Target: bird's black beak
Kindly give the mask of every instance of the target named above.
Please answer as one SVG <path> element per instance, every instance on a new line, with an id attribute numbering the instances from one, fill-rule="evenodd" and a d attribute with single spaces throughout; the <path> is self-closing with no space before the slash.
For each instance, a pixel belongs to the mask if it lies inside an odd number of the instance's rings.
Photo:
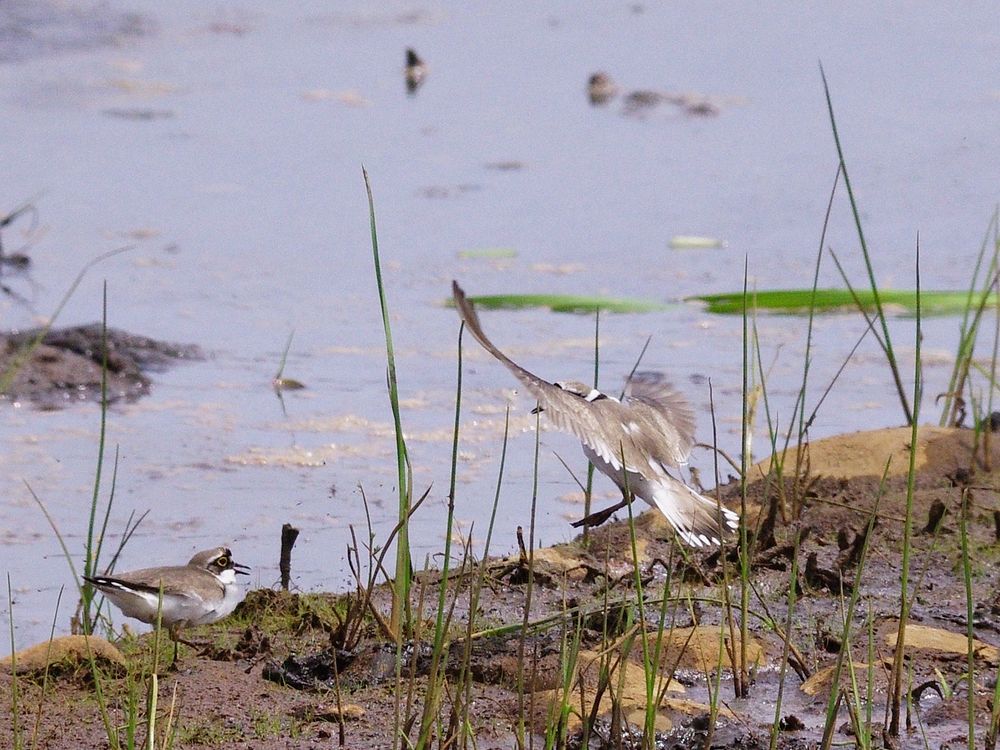
<path id="1" fill-rule="evenodd" d="M 233 562 L 234 573 L 238 575 L 249 575 L 250 567 L 245 565 Z"/>

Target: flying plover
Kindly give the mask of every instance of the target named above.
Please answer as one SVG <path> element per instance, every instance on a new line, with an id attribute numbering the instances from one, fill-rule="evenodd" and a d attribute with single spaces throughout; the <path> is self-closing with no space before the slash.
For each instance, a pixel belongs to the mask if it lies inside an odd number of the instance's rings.
<path id="1" fill-rule="evenodd" d="M 628 501 L 629 492 L 660 510 L 684 541 L 694 547 L 718 546 L 725 531 L 738 529 L 739 516 L 691 488 L 669 472 L 686 465 L 694 442 L 694 414 L 686 399 L 669 385 L 659 373 L 637 373 L 628 380 L 622 401 L 579 382 L 549 382 L 524 369 L 501 352 L 485 335 L 473 306 L 457 283 L 453 281 L 453 296 L 456 307 L 467 328 L 483 347 L 510 370 L 538 401 L 538 410 L 543 411 L 555 427 L 580 439 L 586 456 L 596 468 L 614 481 L 627 498 L 614 508 L 594 514 L 583 520 L 584 526 L 599 523 Z"/>

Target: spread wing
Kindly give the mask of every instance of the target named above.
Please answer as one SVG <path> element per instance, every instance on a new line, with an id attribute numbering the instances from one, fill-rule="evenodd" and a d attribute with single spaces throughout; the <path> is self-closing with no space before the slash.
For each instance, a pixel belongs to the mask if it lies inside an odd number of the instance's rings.
<path id="1" fill-rule="evenodd" d="M 467 328 L 482 346 L 509 369 L 535 397 L 554 426 L 575 436 L 616 469 L 621 468 L 623 456 L 626 469 L 645 476 L 661 471 L 661 466 L 674 467 L 686 462 L 692 440 L 693 418 L 687 405 L 671 388 L 655 388 L 643 378 L 633 379 L 629 402 L 624 404 L 610 397 L 589 401 L 533 374 L 511 360 L 492 343 L 483 331 L 475 309 L 459 285 L 453 281 L 453 294 L 455 305 Z M 658 439 L 665 429 L 667 440 Z"/>
<path id="2" fill-rule="evenodd" d="M 507 367 L 538 401 L 558 429 L 570 432 L 585 442 L 586 435 L 591 434 L 599 429 L 595 416 L 580 406 L 587 403 L 583 398 L 564 390 L 558 386 L 537 376 L 519 365 L 509 358 L 493 344 L 483 331 L 475 309 L 457 282 L 453 281 L 453 295 L 456 308 L 467 329 L 486 350 Z"/>
<path id="3" fill-rule="evenodd" d="M 625 384 L 624 402 L 637 412 L 641 412 L 648 421 L 651 430 L 643 433 L 658 435 L 662 444 L 670 447 L 670 460 L 666 466 L 679 466 L 687 463 L 694 442 L 695 420 L 693 411 L 687 399 L 668 382 L 661 372 L 636 372 Z"/>

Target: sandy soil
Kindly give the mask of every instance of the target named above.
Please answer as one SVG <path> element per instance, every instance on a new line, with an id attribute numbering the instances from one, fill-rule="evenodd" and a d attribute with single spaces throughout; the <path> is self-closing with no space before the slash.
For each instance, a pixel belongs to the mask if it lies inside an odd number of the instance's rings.
<path id="1" fill-rule="evenodd" d="M 767 461 L 749 471 L 746 517 L 755 542 L 751 564 L 747 650 L 751 671 L 747 697 L 736 698 L 729 654 L 738 654 L 738 557 L 735 549 L 681 554 L 661 516 L 645 512 L 634 525 L 646 606 L 647 643 L 655 644 L 660 600 L 669 584 L 660 673 L 674 676 L 655 713 L 659 747 L 702 747 L 710 730 L 713 747 L 766 747 L 776 714 L 782 717 L 781 747 L 812 747 L 821 737 L 833 666 L 847 652 L 862 694 L 871 678 L 874 732 L 881 738 L 887 679 L 896 641 L 910 430 L 902 429 L 852 434 L 811 444 L 799 480 L 777 481 Z M 343 614 L 352 597 L 258 591 L 225 622 L 189 635 L 209 644 L 203 654 L 184 647 L 176 671 L 160 670 L 158 711 L 160 732 L 170 723 L 176 747 L 287 748 L 340 745 L 352 748 L 391 748 L 397 711 L 416 739 L 430 662 L 429 650 L 440 575 L 429 574 L 415 587 L 414 607 L 423 613 L 417 642 L 404 644 L 401 685 L 396 684 L 396 651 L 370 616 L 349 651 L 331 647 L 344 642 Z M 568 626 L 517 628 L 473 638 L 469 662 L 472 729 L 479 749 L 517 747 L 518 720 L 523 718 L 538 747 L 559 703 L 565 665 L 570 671 L 569 747 L 580 747 L 583 720 L 594 716 L 589 747 L 632 747 L 628 727 L 641 721 L 646 704 L 641 631 L 630 625 L 636 594 L 628 523 L 619 520 L 591 531 L 588 539 L 534 552 L 529 621 L 569 612 Z M 1000 600 L 998 596 L 1000 451 L 994 436 L 987 461 L 974 460 L 972 431 L 921 428 L 917 447 L 910 582 L 914 595 L 905 653 L 912 710 L 898 743 L 903 747 L 965 746 L 968 721 L 966 590 L 962 577 L 960 520 L 963 492 L 967 500 L 974 644 L 974 714 L 979 747 L 987 729 L 1000 654 Z M 0 748 L 13 747 L 14 717 L 26 744 L 58 750 L 109 746 L 88 667 L 79 665 L 53 673 L 45 687 L 38 671 L 12 677 L 9 666 L 0 669 Z M 478 632 L 523 622 L 528 586 L 527 567 L 518 558 L 491 560 L 471 630 Z M 115 722 L 123 726 L 128 708 L 129 678 L 150 662 L 151 638 L 123 641 L 124 667 L 111 656 L 101 682 Z M 451 653 L 444 668 L 450 685 L 458 684 L 475 574 L 458 572 L 447 591 L 454 606 Z M 855 581 L 866 528 L 877 504 L 851 635 L 844 644 L 842 613 Z M 791 616 L 789 659 L 782 658 L 792 559 L 796 559 L 798 600 Z M 727 578 L 737 626 L 720 651 L 719 640 Z M 709 688 L 721 663 L 721 709 L 713 727 L 709 715 Z M 848 711 L 841 707 L 834 742 L 853 742 Z M 733 481 L 720 490 L 727 507 L 740 507 L 741 487 Z M 614 680 L 601 694 L 599 672 L 612 654 Z M 376 611 L 387 613 L 390 595 L 381 587 L 372 596 Z M 580 635 L 578 658 L 567 662 L 565 640 Z M 439 732 L 448 731 L 451 697 L 441 705 Z M 785 477 L 794 476 L 795 452 L 785 461 Z M 846 697 L 855 696 L 845 668 Z M 776 698 L 783 681 L 782 706 L 776 713 Z"/>

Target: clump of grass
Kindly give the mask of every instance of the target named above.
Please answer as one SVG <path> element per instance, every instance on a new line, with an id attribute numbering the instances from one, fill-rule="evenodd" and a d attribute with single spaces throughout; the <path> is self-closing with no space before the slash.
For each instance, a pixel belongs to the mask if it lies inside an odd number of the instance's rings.
<path id="1" fill-rule="evenodd" d="M 114 750 L 143 746 L 152 750 L 156 748 L 156 717 L 158 693 L 157 670 L 158 666 L 160 627 L 158 610 L 151 673 L 137 676 L 128 670 L 125 681 L 125 724 L 120 724 L 112 715 L 112 708 L 106 694 L 109 684 L 87 640 L 88 660 L 98 710 L 109 745 Z M 118 456 L 116 451 L 107 503 L 101 515 L 99 511 L 102 486 L 108 406 L 107 389 L 108 354 L 107 341 L 107 287 L 105 283 L 102 298 L 102 374 L 100 420 L 96 469 L 84 548 L 84 575 L 93 575 L 99 568 L 113 504 L 117 479 Z M 89 584 L 81 584 L 72 556 L 56 523 L 43 502 L 26 482 L 27 490 L 46 518 L 58 541 L 80 596 L 80 603 L 74 620 L 88 639 L 96 630 L 101 607 L 95 601 L 95 592 Z M 142 514 L 133 524 L 134 512 L 126 523 L 125 532 L 106 569 L 111 570 L 121 552 L 146 514 Z M 142 742 L 138 729 L 143 714 L 147 730 Z M 168 733 L 161 746 L 165 748 L 172 745 L 172 734 Z M 36 737 L 41 718 L 41 706 L 36 723 Z M 167 719 L 169 729 L 173 707 Z M 100 525 L 96 522 L 102 514 Z"/>
<path id="2" fill-rule="evenodd" d="M 474 618 L 479 609 L 480 596 L 487 574 L 487 561 L 490 550 L 504 473 L 509 432 L 509 405 L 506 413 L 496 487 L 482 555 L 475 578 L 469 590 L 469 607 L 458 678 L 453 703 L 449 736 L 458 736 L 458 746 L 464 750 L 474 738 L 471 722 L 469 716 L 474 706 L 472 691 L 473 685 L 471 663 L 474 629 Z"/>
<path id="3" fill-rule="evenodd" d="M 891 460 L 886 465 L 876 495 L 859 555 L 854 579 L 846 609 L 843 614 L 840 644 L 846 644 L 850 642 L 856 606 L 859 599 L 872 533 L 882 498 L 885 492 Z M 839 652 L 831 679 L 831 688 L 826 707 L 824 727 L 821 748 L 830 748 L 836 723 L 838 709 L 843 699 L 843 692 L 840 683 L 845 658 L 849 658 L 849 649 L 845 645 Z"/>
<path id="4" fill-rule="evenodd" d="M 797 598 L 800 531 L 796 531 L 790 568 L 785 620 L 783 644 L 779 670 L 779 679 L 778 690 L 775 702 L 775 715 L 770 729 L 769 750 L 776 750 L 779 732 L 781 728 L 781 712 L 791 646 L 791 631 Z"/>
<path id="5" fill-rule="evenodd" d="M 532 485 L 530 508 L 529 543 L 527 553 L 527 577 L 517 657 L 518 661 L 517 678 L 518 710 L 518 719 L 515 736 L 519 750 L 525 748 L 526 726 L 525 717 L 527 713 L 524 697 L 525 683 L 524 665 L 525 661 L 525 651 L 534 585 L 534 559 L 535 525 L 538 494 L 538 479 L 540 436 L 540 412 L 536 412 L 535 437 L 533 456 Z M 518 534 L 522 533 L 519 525 Z"/>
<path id="6" fill-rule="evenodd" d="M 965 301 L 954 365 L 946 392 L 942 395 L 943 403 L 940 425 L 960 426 L 964 419 L 966 399 L 963 395 L 968 387 L 971 393 L 970 375 L 974 365 L 974 355 L 982 319 L 987 307 L 999 308 L 996 291 L 1000 269 L 1000 211 L 995 210 L 991 218 L 977 256 Z M 993 388 L 995 384 L 996 346 L 997 337 L 995 332 L 992 367 L 986 375 L 992 404 Z M 993 251 L 986 256 L 991 245 Z"/>
<path id="7" fill-rule="evenodd" d="M 101 495 L 105 453 L 108 406 L 107 377 L 108 367 L 107 326 L 107 286 L 105 282 L 102 294 L 102 359 L 100 415 L 95 473 L 84 546 L 84 559 L 83 576 L 94 576 L 98 570 L 114 501 L 118 467 L 118 451 L 116 448 L 108 497 L 100 527 L 96 526 Z M 95 605 L 96 591 L 89 583 L 81 584 L 71 557 L 55 523 L 36 494 L 28 487 L 30 493 L 43 512 L 59 541 L 80 595 L 80 604 L 74 621 L 85 635 L 94 633 L 101 607 Z M 135 520 L 134 511 L 127 520 L 122 537 L 106 571 L 111 570 L 124 547 L 146 515 L 148 511 Z"/>

